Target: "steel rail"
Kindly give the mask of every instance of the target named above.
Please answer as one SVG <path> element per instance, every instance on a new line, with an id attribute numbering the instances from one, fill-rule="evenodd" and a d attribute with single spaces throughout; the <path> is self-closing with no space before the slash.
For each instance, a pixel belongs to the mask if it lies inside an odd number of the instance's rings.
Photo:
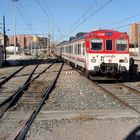
<path id="1" fill-rule="evenodd" d="M 4 79 L 8 76 L 5 75 L 3 76 L 1 76 L 0 79 Z"/>
<path id="2" fill-rule="evenodd" d="M 122 86 L 128 89 L 128 90 L 135 91 L 133 92 L 139 96 L 140 96 L 140 91 L 137 90 L 122 83 L 116 83 L 119 84 L 121 86 Z"/>
<path id="3" fill-rule="evenodd" d="M 10 102 L 15 95 L 17 91 L 13 94 L 0 104 L 0 108 L 1 107 L 7 103 L 8 102 Z M 24 84 L 28 83 L 30 80 L 34 72 L 38 66 L 39 65 L 37 65 L 29 76 L 25 83 Z M 21 88 L 17 89 L 20 90 L 20 89 Z"/>
<path id="4" fill-rule="evenodd" d="M 5 84 L 9 79 L 10 78 L 11 80 L 12 77 L 25 67 L 29 65 L 30 64 L 28 64 L 24 66 L 19 69 L 8 76 L 5 75 L 5 76 L 0 77 L 0 79 L 4 79 L 4 80 L 0 82 L 0 87 L 4 84 L 4 81 L 6 81 Z M 40 60 L 42 61 L 42 60 L 44 56 L 45 55 L 43 55 Z M 8 77 L 9 77 L 9 78 L 8 79 Z M 1 84 L 2 82 L 2 85 Z"/>
<path id="5" fill-rule="evenodd" d="M 140 111 L 139 111 L 127 103 L 125 102 L 121 99 L 108 90 L 100 85 L 94 82 L 94 84 L 103 90 L 110 95 L 115 99 L 119 101 L 121 103 L 127 107 L 128 107 L 140 114 Z"/>
<path id="6" fill-rule="evenodd" d="M 15 105 L 15 104 L 20 98 L 23 94 L 25 90 L 29 87 L 30 83 L 40 76 L 42 74 L 45 72 L 46 72 L 46 70 L 50 68 L 56 61 L 55 61 L 45 69 L 35 77 L 32 79 L 30 79 L 32 77 L 30 76 L 29 75 L 30 78 L 28 78 L 26 82 L 20 87 L 18 88 L 16 92 L 0 104 L 0 108 L 1 107 L 5 105 L 9 102 L 9 103 L 3 110 L 2 108 L 2 112 L 0 114 L 0 118 L 2 118 L 2 117 L 8 109 L 14 105 Z"/>
<path id="7" fill-rule="evenodd" d="M 21 93 L 20 86 L 17 91 L 7 99 L 3 102 L 0 104 L 0 107 L 5 104 L 9 101 L 10 103 L 6 106 L 8 107 L 4 108 L 0 114 L 0 119 L 8 109 L 9 108 L 13 105 L 14 105 L 14 102 L 15 104 L 18 99 L 17 97 L 15 101 L 12 100 L 14 99 L 16 94 L 18 93 L 18 95 Z M 39 65 L 38 63 L 30 74 L 29 76 L 23 85 L 26 85 L 31 79 L 35 71 Z"/>
<path id="8" fill-rule="evenodd" d="M 23 90 L 22 87 L 25 87 L 23 86 L 19 88 L 15 93 L 10 96 L 4 101 L 0 104 L 0 108 L 1 107 L 6 104 L 6 103 L 11 101 L 18 91 L 19 90 Z M 45 72 L 46 72 L 47 69 L 51 67 L 51 65 L 54 65 L 52 64 L 46 68 L 35 77 L 27 83 L 26 82 L 25 86 L 29 85 L 30 85 L 30 83 L 36 79 L 42 74 Z M 54 63 L 55 63 L 55 62 L 54 61 Z"/>
<path id="9" fill-rule="evenodd" d="M 4 101 L 0 104 L 0 107 L 4 106 L 8 101 L 9 103 L 20 89 L 21 91 L 20 87 L 21 88 L 20 86 L 17 91 L 13 94 L 10 96 Z M 36 69 L 39 65 L 41 63 L 38 63 L 28 78 L 24 84 L 25 85 L 30 81 L 32 76 L 34 73 Z M 42 55 L 41 62 L 43 57 Z M 1 118 L 1 117 L 0 116 L 0 118 Z"/>
<path id="10" fill-rule="evenodd" d="M 25 125 L 21 131 L 19 133 L 14 139 L 15 140 L 24 140 L 27 133 L 30 128 L 30 127 L 35 119 L 37 115 L 40 111 L 43 105 L 48 98 L 51 92 L 54 88 L 58 78 L 63 67 L 64 63 L 62 63 L 61 67 L 57 75 L 50 85 L 44 93 L 41 100 L 37 105 L 36 108 L 30 117 L 25 124 Z"/>
<path id="11" fill-rule="evenodd" d="M 10 76 L 5 76 L 5 79 L 0 82 L 0 87 L 7 82 L 16 74 L 20 71 L 27 66 L 29 65 L 24 65 L 26 66 L 23 66 L 16 71 L 9 75 Z"/>

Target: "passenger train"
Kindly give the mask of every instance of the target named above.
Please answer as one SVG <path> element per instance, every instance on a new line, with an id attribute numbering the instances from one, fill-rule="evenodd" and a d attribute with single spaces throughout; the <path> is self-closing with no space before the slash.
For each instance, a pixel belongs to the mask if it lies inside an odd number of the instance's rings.
<path id="1" fill-rule="evenodd" d="M 73 64 L 75 67 L 79 67 L 85 70 L 87 76 L 92 75 L 119 75 L 130 72 L 129 71 L 130 66 L 129 45 L 129 38 L 126 32 L 120 32 L 112 30 L 107 30 L 99 29 L 101 30 L 97 30 L 87 33 L 77 33 L 75 37 L 71 37 L 68 41 L 64 41 L 58 44 L 56 48 L 56 52 L 55 52 L 57 56 L 58 57 L 62 59 L 67 60 L 69 64 Z"/>

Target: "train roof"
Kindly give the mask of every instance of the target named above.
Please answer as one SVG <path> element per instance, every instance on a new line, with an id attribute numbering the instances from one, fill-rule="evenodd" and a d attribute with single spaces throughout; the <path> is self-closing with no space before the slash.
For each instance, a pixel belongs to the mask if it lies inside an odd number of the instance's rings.
<path id="1" fill-rule="evenodd" d="M 104 35 L 106 34 L 106 36 L 109 36 L 113 34 L 117 34 L 118 35 L 123 34 L 127 35 L 127 33 L 125 32 L 121 32 L 109 29 L 96 29 L 98 30 L 94 30 L 90 32 L 80 32 L 75 35 L 76 36 L 70 37 L 71 38 L 67 41 L 64 41 L 59 43 L 59 45 L 65 45 L 69 43 L 84 39 L 85 38 L 87 38 L 93 36 L 94 33 L 100 33 L 98 34 L 102 33 L 106 33 Z"/>
<path id="2" fill-rule="evenodd" d="M 126 34 L 127 35 L 127 33 L 126 32 L 120 32 L 115 30 L 111 30 L 111 29 L 98 29 L 98 30 L 94 30 L 94 31 L 89 32 L 90 33 L 85 35 L 85 37 L 89 37 L 95 33 L 105 33 L 104 35 L 106 35 L 107 36 L 107 34 L 108 34 L 109 37 L 109 33 L 111 35 L 111 34 L 118 34 L 119 35 L 119 34 Z M 106 34 L 106 33 L 108 33 Z"/>
<path id="3" fill-rule="evenodd" d="M 70 37 L 69 42 L 72 42 L 77 41 L 83 39 L 84 39 L 85 35 L 89 33 L 86 32 L 81 32 L 77 33 L 75 37 Z"/>

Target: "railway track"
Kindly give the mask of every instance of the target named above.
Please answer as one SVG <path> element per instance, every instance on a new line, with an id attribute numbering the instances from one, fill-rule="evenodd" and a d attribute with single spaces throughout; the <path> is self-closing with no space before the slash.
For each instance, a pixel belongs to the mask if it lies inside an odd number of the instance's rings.
<path id="1" fill-rule="evenodd" d="M 10 109 L 1 119 L 1 123 L 6 125 L 5 122 L 9 123 L 5 120 L 7 120 L 9 115 L 16 111 L 19 111 L 19 113 L 23 111 L 25 115 L 21 116 L 20 120 L 16 122 L 18 123 L 16 124 L 16 123 L 12 125 L 14 127 L 15 124 L 17 129 L 15 130 L 17 131 L 12 130 L 11 132 L 11 128 L 7 128 L 7 133 L 10 133 L 10 136 L 5 135 L 4 138 L 8 139 L 10 138 L 14 139 L 14 138 L 19 130 L 21 130 L 21 127 L 25 128 L 24 124 L 26 124 L 25 120 L 26 121 L 29 118 L 33 118 L 33 120 L 34 120 L 38 112 L 40 111 L 41 107 L 44 103 L 47 98 L 48 98 L 51 91 L 53 89 L 59 74 L 61 70 L 58 72 L 58 67 L 60 70 L 60 64 L 58 64 L 54 62 L 54 63 L 49 64 L 49 66 L 47 65 L 48 67 L 41 71 L 42 72 L 37 72 L 35 76 L 27 83 L 23 86 L 22 87 L 26 86 L 26 85 L 30 84 L 29 88 L 28 88 L 27 92 L 23 89 L 20 91 L 25 93 L 23 95 L 14 106 L 10 108 Z M 39 88 L 41 85 L 39 85 L 37 81 L 40 81 L 38 80 L 39 78 L 41 82 L 43 77 L 45 80 L 47 77 L 48 81 L 49 82 L 43 82 L 45 83 L 44 87 L 48 87 L 43 91 L 42 92 L 42 88 L 43 87 Z M 33 90 L 32 89 L 34 85 L 37 82 L 38 89 Z M 39 97 L 37 99 L 36 97 L 39 93 Z M 34 108 L 35 109 L 37 110 L 33 112 Z M 58 73 L 57 75 L 55 78 L 56 73 Z M 36 114 L 35 117 L 33 114 Z M 15 138 L 18 139 L 22 139 L 20 138 Z M 62 70 L 62 66 L 61 64 L 61 68 Z M 28 124 L 29 126 L 29 124 L 31 125 L 31 123 Z M 3 128 L 5 129 L 4 125 Z M 54 72 L 54 73 L 51 72 L 55 71 Z M 32 112 L 32 116 L 31 113 L 32 111 L 33 113 Z M 40 91 L 38 90 L 39 89 L 40 89 Z M 6 101 L 5 103 L 7 104 Z M 11 100 L 13 100 L 12 98 Z M 24 110 L 25 108 L 25 112 Z M 18 137 L 20 137 L 19 135 Z M 9 105 L 9 102 L 8 103 Z M 30 107 L 27 107 L 28 106 Z M 21 119 L 22 118 L 24 119 Z"/>
<path id="2" fill-rule="evenodd" d="M 139 97 L 140 95 L 140 91 L 134 88 L 122 83 L 118 83 L 119 85 L 124 87 L 125 88 L 126 88 L 131 92 L 138 95 Z"/>
<path id="3" fill-rule="evenodd" d="M 23 69 L 29 65 L 24 65 L 26 66 L 23 66 L 14 72 L 9 75 L 5 76 L 0 78 L 1 82 L 0 80 L 0 87 L 7 82 L 12 78 L 19 72 Z"/>
<path id="4" fill-rule="evenodd" d="M 10 121 L 12 121 L 9 119 L 16 117 L 14 116 L 14 112 L 17 117 L 17 121 L 16 119 L 12 122 L 18 122 L 19 119 L 19 122 L 18 127 L 11 124 L 10 128 L 11 127 L 15 128 L 15 129 L 8 132 L 13 133 L 13 135 L 11 134 L 8 136 L 6 137 L 5 135 L 5 139 L 11 139 L 20 140 L 25 139 L 27 132 L 29 135 L 28 131 L 30 128 L 33 122 L 36 117 L 38 118 L 40 114 L 37 116 L 40 110 L 40 108 L 42 112 L 43 108 L 41 108 L 44 104 L 44 102 L 48 103 L 50 101 L 46 99 L 49 97 L 49 93 L 46 92 L 52 90 L 54 86 L 52 83 L 56 83 L 53 80 L 58 70 L 57 68 L 53 67 L 50 68 L 52 69 L 49 69 L 41 75 L 39 77 L 40 80 L 36 79 L 32 81 L 37 84 L 38 87 L 42 85 L 40 84 L 45 84 L 47 88 L 47 90 L 42 92 L 42 90 L 38 91 L 38 90 L 35 86 L 35 90 L 30 90 L 34 84 L 31 83 L 28 89 L 28 91 L 24 91 L 23 89 L 24 94 L 23 95 L 16 105 L 13 107 L 2 117 L 1 122 L 6 121 L 3 123 L 7 123 L 8 124 L 7 120 Z M 121 94 L 129 92 L 128 91 L 127 89 L 116 84 L 116 89 L 120 89 L 121 92 L 122 90 Z M 27 108 L 27 109 L 24 113 L 24 107 L 22 106 L 29 104 L 29 106 L 34 106 L 34 108 L 35 110 Z M 37 76 L 38 76 L 40 70 L 38 68 L 38 72 L 35 72 L 34 76 L 30 81 L 36 77 Z M 107 84 L 105 86 L 106 90 L 108 90 L 114 87 L 113 85 L 109 86 L 106 86 Z M 69 76 L 71 72 L 68 71 L 72 69 L 70 69 L 63 71 L 68 74 Z M 36 98 L 32 96 L 34 95 L 34 96 L 38 95 L 38 93 L 40 97 L 38 99 L 34 99 Z M 82 98 L 86 99 L 85 94 L 80 94 L 80 97 L 85 96 Z M 119 99 L 122 104 L 124 104 L 122 101 L 123 99 L 124 98 L 120 99 Z M 45 80 L 44 83 L 40 81 L 43 81 L 43 78 L 49 80 Z M 109 109 L 107 114 L 110 115 L 110 111 Z M 92 84 L 91 80 L 90 82 L 92 87 L 94 87 Z M 135 108 L 135 111 L 139 113 L 136 108 Z M 45 119 L 47 118 L 48 114 L 46 114 Z M 93 112 L 93 116 L 97 113 Z M 55 90 L 58 91 L 59 89 L 56 88 Z M 88 99 L 87 104 L 89 104 L 89 100 Z M 125 103 L 125 106 L 129 107 L 131 105 L 127 106 Z M 70 78 L 67 79 L 71 82 Z M 102 86 L 105 84 L 99 84 Z M 94 92 L 94 89 L 92 89 L 92 92 Z M 91 100 L 91 96 L 90 98 L 86 98 Z M 66 80 L 64 78 L 65 83 L 66 83 Z M 47 76 L 49 76 L 50 74 L 51 78 Z M 120 91 L 115 90 L 115 91 L 119 92 Z M 117 97 L 117 101 L 118 99 L 120 97 Z M 28 119 L 29 119 L 27 122 L 25 121 Z M 60 90 L 60 95 L 61 95 L 61 91 Z M 63 86 L 66 84 L 63 85 L 62 83 L 62 87 Z M 52 115 L 50 118 L 52 119 Z M 54 120 L 56 119 L 54 116 Z M 1 134 L 3 134 L 2 132 L 1 130 Z M 27 138 L 28 140 L 28 136 L 27 134 Z M 131 110 L 128 111 L 132 112 Z M 110 92 L 112 92 L 111 89 Z M 72 96 L 71 93 L 70 96 Z M 2 97 L 5 98 L 5 96 Z M 101 99 L 99 98 L 98 98 L 99 100 Z M 77 102 L 79 100 L 78 98 Z M 92 106 L 94 106 L 93 103 Z M 86 112 L 82 113 L 85 114 L 85 113 Z M 34 127 L 33 125 L 32 129 Z M 81 86 L 79 89 L 80 90 Z M 89 87 L 88 90 L 89 92 Z M 102 97 L 102 92 L 101 95 Z M 55 94 L 50 94 L 53 95 Z M 95 96 L 94 97 L 96 100 Z M 74 99 L 70 100 L 71 101 Z M 130 109 L 132 109 L 134 110 L 133 108 Z M 104 114 L 100 115 L 101 116 Z M 17 114 L 18 112 L 18 116 Z"/>
<path id="5" fill-rule="evenodd" d="M 38 60 L 32 60 L 32 62 L 30 62 L 27 64 L 23 64 L 23 66 L 18 69 L 10 74 L 5 75 L 0 77 L 0 88 L 4 88 L 2 86 L 8 82 L 10 79 L 10 81 L 14 79 L 15 77 L 15 79 L 19 77 L 28 76 L 30 72 L 28 73 L 27 74 L 28 68 L 29 67 L 31 67 L 33 65 L 37 65 L 42 63 L 43 62 L 43 58 L 44 56 L 45 55 L 41 56 L 41 59 L 37 61 Z"/>
<path id="6" fill-rule="evenodd" d="M 32 76 L 37 68 L 39 64 L 37 64 L 34 68 L 31 73 L 28 77 L 24 84 L 16 90 L 16 92 L 10 96 L 0 104 L 0 112 L 1 110 L 0 114 L 0 118 L 2 118 L 2 117 L 6 111 L 14 105 L 15 105 L 18 100 L 22 95 L 23 94 L 23 90 L 25 90 L 25 88 L 29 88 L 28 87 L 24 85 L 28 85 L 26 84 L 31 80 Z"/>
<path id="7" fill-rule="evenodd" d="M 14 93 L 15 91 L 16 93 L 16 90 L 24 84 L 31 73 L 35 67 L 35 65 L 29 65 L 27 66 L 19 72 L 14 76 L 10 78 L 10 80 L 5 83 L 1 86 L 0 91 L 1 92 L 0 96 L 7 96 L 7 97 Z M 0 104 L 2 102 L 1 98 L 0 100 Z"/>
<path id="8" fill-rule="evenodd" d="M 120 83 L 101 83 L 93 82 L 93 83 L 108 94 L 112 96 L 114 99 L 119 101 L 120 103 L 133 110 L 140 114 L 140 93 L 139 91 L 128 86 L 124 84 Z"/>
<path id="9" fill-rule="evenodd" d="M 0 104 L 0 112 L 1 110 L 0 114 L 0 118 L 2 118 L 2 117 L 7 110 L 17 103 L 20 98 L 23 94 L 25 90 L 27 90 L 30 84 L 42 74 L 45 72 L 46 72 L 46 70 L 52 66 L 55 62 L 51 64 L 36 76 L 33 78 L 32 77 L 39 64 L 38 63 L 30 74 L 26 81 L 24 82 L 22 86 L 19 87 L 16 91 Z"/>
<path id="10" fill-rule="evenodd" d="M 25 124 L 25 125 L 21 131 L 19 133 L 14 139 L 15 140 L 21 140 L 25 139 L 25 137 L 27 133 L 30 128 L 30 127 L 32 124 L 37 115 L 41 109 L 46 100 L 48 99 L 49 95 L 55 86 L 56 83 L 60 73 L 62 69 L 64 63 L 63 62 L 55 78 L 50 84 L 46 90 L 43 94 L 42 98 L 38 104 L 37 105 L 34 111 Z"/>

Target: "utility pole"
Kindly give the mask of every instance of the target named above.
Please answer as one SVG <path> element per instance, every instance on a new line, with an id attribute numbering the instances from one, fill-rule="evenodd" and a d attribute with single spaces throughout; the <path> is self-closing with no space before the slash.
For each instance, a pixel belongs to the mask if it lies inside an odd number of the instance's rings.
<path id="1" fill-rule="evenodd" d="M 16 2 L 19 0 L 13 0 L 14 4 L 14 55 L 16 55 Z"/>
<path id="2" fill-rule="evenodd" d="M 48 17 L 48 35 L 47 48 L 47 57 L 51 56 L 50 55 L 50 48 L 51 50 L 50 45 L 50 37 L 51 39 L 50 30 L 50 21 Z"/>
<path id="3" fill-rule="evenodd" d="M 5 57 L 5 64 L 6 62 L 6 43 L 7 45 L 6 41 L 6 37 L 5 24 L 5 16 L 3 16 L 3 39 L 4 43 L 3 44 Z"/>
<path id="4" fill-rule="evenodd" d="M 55 41 L 54 37 L 55 39 L 54 34 L 54 29 L 52 27 L 52 48 L 51 48 L 53 53 L 55 46 Z"/>
<path id="5" fill-rule="evenodd" d="M 33 40 L 31 40 L 31 56 L 33 53 Z"/>

